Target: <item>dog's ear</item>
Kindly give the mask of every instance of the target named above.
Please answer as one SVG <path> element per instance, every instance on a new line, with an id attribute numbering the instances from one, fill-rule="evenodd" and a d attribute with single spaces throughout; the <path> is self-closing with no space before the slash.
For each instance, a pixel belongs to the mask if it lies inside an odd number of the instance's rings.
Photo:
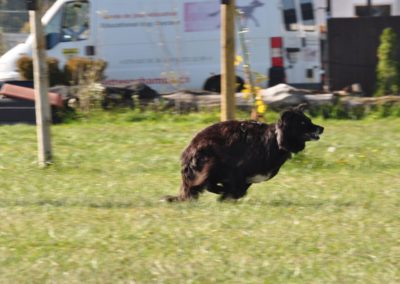
<path id="1" fill-rule="evenodd" d="M 307 103 L 303 103 L 299 105 L 294 108 L 294 110 L 300 111 L 303 112 L 308 108 L 308 104 Z"/>
<path id="2" fill-rule="evenodd" d="M 290 110 L 286 110 L 281 113 L 280 118 L 278 122 L 279 126 L 283 126 L 283 125 L 285 122 L 290 120 L 293 116 L 293 114 L 294 114 L 292 109 L 288 109 Z"/>

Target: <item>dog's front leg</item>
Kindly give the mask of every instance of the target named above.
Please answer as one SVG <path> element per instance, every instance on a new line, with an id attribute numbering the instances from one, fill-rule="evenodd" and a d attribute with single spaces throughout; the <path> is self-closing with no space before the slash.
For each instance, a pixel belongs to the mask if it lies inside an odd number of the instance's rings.
<path id="1" fill-rule="evenodd" d="M 212 193 L 218 194 L 222 194 L 225 191 L 224 186 L 222 183 L 209 183 L 207 187 L 207 190 Z"/>
<path id="2" fill-rule="evenodd" d="M 235 171 L 233 171 L 228 181 L 223 183 L 223 191 L 221 196 L 218 201 L 235 200 L 239 199 L 246 195 L 247 191 L 251 184 L 247 183 L 246 179 L 245 178 L 242 174 L 241 172 Z"/>
<path id="3" fill-rule="evenodd" d="M 226 192 L 222 194 L 218 200 L 220 201 L 237 200 L 243 197 L 247 194 L 247 190 L 250 186 L 252 184 L 248 184 L 241 186 L 240 189 L 233 192 Z"/>

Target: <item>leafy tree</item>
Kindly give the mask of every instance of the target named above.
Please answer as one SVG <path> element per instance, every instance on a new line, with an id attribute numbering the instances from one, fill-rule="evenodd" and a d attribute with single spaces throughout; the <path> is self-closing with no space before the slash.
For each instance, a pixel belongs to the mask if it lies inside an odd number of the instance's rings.
<path id="1" fill-rule="evenodd" d="M 375 92 L 375 96 L 381 96 L 388 95 L 399 94 L 400 88 L 400 72 L 399 63 L 396 56 L 398 47 L 398 36 L 392 28 L 387 28 L 383 30 L 380 39 L 380 44 L 378 48 L 378 54 L 377 77 L 377 88 Z"/>

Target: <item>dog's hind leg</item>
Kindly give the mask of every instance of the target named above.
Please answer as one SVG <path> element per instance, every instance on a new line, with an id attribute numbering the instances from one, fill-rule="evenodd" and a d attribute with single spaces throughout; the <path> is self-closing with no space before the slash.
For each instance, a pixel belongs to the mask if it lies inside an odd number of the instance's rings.
<path id="1" fill-rule="evenodd" d="M 167 195 L 162 198 L 163 201 L 172 202 L 192 201 L 193 201 L 197 200 L 201 192 L 203 191 L 204 187 L 203 185 L 199 186 L 194 186 L 190 187 L 183 185 L 181 185 L 180 191 L 178 195 L 176 196 Z"/>
<path id="2" fill-rule="evenodd" d="M 182 188 L 179 197 L 180 201 L 192 201 L 197 200 L 201 192 L 203 191 L 204 187 L 205 186 L 202 185 L 198 186 L 194 186 L 187 188 Z"/>
<path id="3" fill-rule="evenodd" d="M 203 192 L 205 185 L 205 183 L 198 185 L 193 185 L 189 182 L 185 181 L 183 181 L 178 195 L 176 196 L 171 196 L 169 195 L 162 198 L 163 201 L 172 202 L 193 201 L 197 200 L 201 192 Z"/>
<path id="4" fill-rule="evenodd" d="M 201 192 L 203 192 L 205 188 L 209 182 L 209 178 L 210 170 L 214 163 L 212 159 L 208 156 L 203 153 L 199 152 L 194 154 L 187 151 L 186 149 L 182 156 L 182 167 L 181 171 L 182 181 L 180 189 L 178 196 L 167 196 L 162 199 L 169 202 L 187 201 L 192 200 L 197 200 Z"/>
<path id="5" fill-rule="evenodd" d="M 189 175 L 184 171 L 182 171 L 182 182 L 178 196 L 167 196 L 162 199 L 169 202 L 190 201 L 197 200 L 199 196 L 204 190 L 207 184 L 208 180 L 208 171 L 209 165 L 203 167 L 202 171 L 198 172 L 193 172 Z"/>
<path id="6" fill-rule="evenodd" d="M 199 195 L 203 191 L 206 186 L 208 182 L 209 174 L 210 163 L 204 165 L 201 171 L 191 171 L 191 174 L 187 174 L 187 171 L 182 170 L 182 182 L 179 195 L 179 200 L 182 201 L 190 200 L 194 200 L 198 199 Z"/>

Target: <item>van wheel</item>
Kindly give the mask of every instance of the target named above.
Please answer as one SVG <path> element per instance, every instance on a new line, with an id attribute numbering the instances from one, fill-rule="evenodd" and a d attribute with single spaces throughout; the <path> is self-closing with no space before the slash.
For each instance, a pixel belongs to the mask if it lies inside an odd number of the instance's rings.
<path id="1" fill-rule="evenodd" d="M 220 93 L 221 91 L 221 75 L 216 75 L 207 79 L 204 84 L 203 87 L 204 90 L 214 92 Z M 241 77 L 237 76 L 236 77 L 236 84 L 237 82 L 236 92 L 240 92 L 244 87 L 244 81 Z"/>
<path id="2" fill-rule="evenodd" d="M 272 87 L 281 83 L 286 83 L 286 76 L 285 71 L 283 67 L 273 67 L 269 68 L 269 78 L 268 87 Z"/>

